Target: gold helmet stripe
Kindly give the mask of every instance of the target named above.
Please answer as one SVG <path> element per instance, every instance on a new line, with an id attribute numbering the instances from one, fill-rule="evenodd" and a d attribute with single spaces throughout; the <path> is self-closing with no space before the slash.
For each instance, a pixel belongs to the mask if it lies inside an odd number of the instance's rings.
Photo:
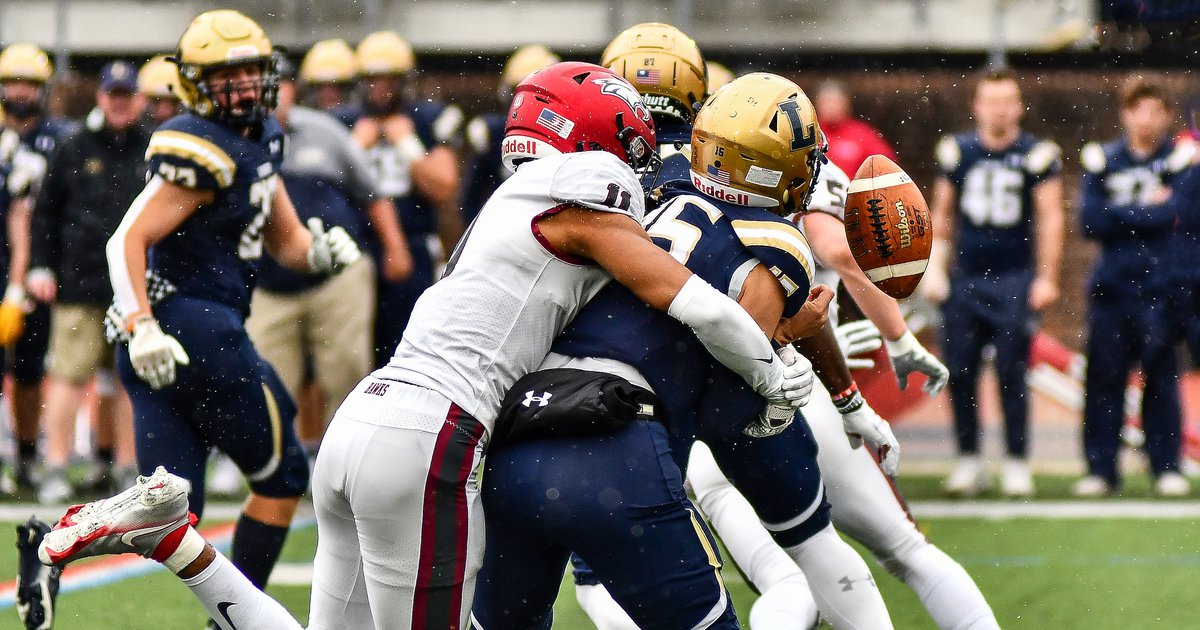
<path id="1" fill-rule="evenodd" d="M 225 188 L 232 184 L 236 171 L 236 165 L 233 159 L 219 147 L 208 141 L 188 133 L 171 130 L 164 130 L 153 133 L 146 154 L 146 159 L 158 154 L 175 156 L 193 161 L 201 165 L 212 174 L 220 187 Z"/>

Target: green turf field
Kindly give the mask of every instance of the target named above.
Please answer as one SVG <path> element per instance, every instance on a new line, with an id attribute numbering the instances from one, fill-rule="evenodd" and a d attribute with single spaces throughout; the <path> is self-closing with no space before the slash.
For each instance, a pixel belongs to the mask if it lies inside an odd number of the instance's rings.
<path id="1" fill-rule="evenodd" d="M 1013 519 L 945 518 L 920 521 L 928 536 L 968 568 L 991 603 L 1002 627 L 1053 628 L 1195 628 L 1197 624 L 1192 606 L 1200 572 L 1200 528 L 1193 519 L 1141 518 L 1082 519 L 1023 518 Z M 56 629 L 168 630 L 202 628 L 204 611 L 178 582 L 161 571 L 94 590 L 65 594 L 60 600 Z M 898 629 L 934 627 L 914 595 L 898 581 L 877 568 L 876 575 Z M 565 580 L 556 613 L 556 628 L 592 628 L 574 602 L 572 586 Z M 315 529 L 297 531 L 289 541 L 285 561 L 302 563 L 311 559 L 315 542 Z M 755 596 L 735 570 L 728 566 L 725 575 L 743 620 Z M 281 587 L 270 591 L 303 619 L 307 608 L 307 587 Z M 0 629 L 19 629 L 13 609 L 0 610 Z M 0 544 L 0 567 L 13 567 L 13 547 Z M 910 484 L 919 496 L 933 486 L 916 480 Z M 4 523 L 0 531 L 11 532 L 12 524 Z"/>

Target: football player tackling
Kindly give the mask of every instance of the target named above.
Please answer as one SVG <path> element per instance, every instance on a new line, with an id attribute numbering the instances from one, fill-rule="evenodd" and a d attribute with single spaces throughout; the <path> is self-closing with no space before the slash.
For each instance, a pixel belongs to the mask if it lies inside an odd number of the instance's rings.
<path id="1" fill-rule="evenodd" d="M 645 209 L 636 171 L 654 165 L 654 131 L 649 114 L 631 86 L 609 71 L 591 64 L 563 63 L 535 73 L 517 87 L 506 134 L 506 161 L 519 169 L 486 204 L 450 260 L 446 277 L 421 296 L 405 336 L 390 364 L 365 379 L 341 406 L 329 429 L 315 468 L 313 490 L 320 540 L 315 561 L 310 628 L 465 628 L 482 553 L 482 520 L 475 471 L 503 395 L 517 379 L 541 364 L 554 338 L 590 298 L 613 278 L 629 287 L 641 300 L 689 325 L 710 351 L 775 405 L 795 406 L 812 377 L 800 367 L 788 367 L 773 351 L 761 329 L 747 313 L 652 244 L 639 222 Z M 279 604 L 254 587 L 188 525 L 186 481 L 160 470 L 120 496 L 73 509 L 47 537 L 40 550 L 43 562 L 61 564 L 90 555 L 133 552 L 158 559 L 180 576 L 224 628 L 298 628 L 298 624 Z"/>

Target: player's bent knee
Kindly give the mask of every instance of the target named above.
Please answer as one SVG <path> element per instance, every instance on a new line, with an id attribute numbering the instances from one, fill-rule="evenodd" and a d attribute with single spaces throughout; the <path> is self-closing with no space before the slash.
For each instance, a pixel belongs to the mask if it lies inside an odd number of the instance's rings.
<path id="1" fill-rule="evenodd" d="M 308 460 L 298 446 L 288 446 L 284 450 L 277 467 L 272 474 L 262 480 L 251 480 L 249 484 L 252 492 L 257 495 L 274 498 L 299 498 L 307 491 L 310 480 L 310 472 Z"/>

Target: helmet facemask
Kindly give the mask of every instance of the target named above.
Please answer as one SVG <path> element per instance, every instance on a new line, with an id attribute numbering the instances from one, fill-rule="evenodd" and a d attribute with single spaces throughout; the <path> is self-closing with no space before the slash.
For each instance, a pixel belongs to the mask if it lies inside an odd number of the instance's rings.
<path id="1" fill-rule="evenodd" d="M 244 127 L 261 124 L 275 108 L 278 101 L 279 77 L 277 66 L 279 52 L 274 52 L 268 56 L 256 59 L 239 60 L 226 64 L 210 66 L 202 70 L 194 64 L 180 64 L 180 77 L 194 84 L 199 97 L 193 109 L 201 116 L 209 117 L 231 126 Z M 259 79 L 243 79 L 241 83 L 252 82 L 257 96 L 239 99 L 234 103 L 235 95 L 246 87 L 233 80 L 227 80 L 218 85 L 213 85 L 212 74 L 216 70 L 252 64 L 257 65 L 260 72 Z"/>

